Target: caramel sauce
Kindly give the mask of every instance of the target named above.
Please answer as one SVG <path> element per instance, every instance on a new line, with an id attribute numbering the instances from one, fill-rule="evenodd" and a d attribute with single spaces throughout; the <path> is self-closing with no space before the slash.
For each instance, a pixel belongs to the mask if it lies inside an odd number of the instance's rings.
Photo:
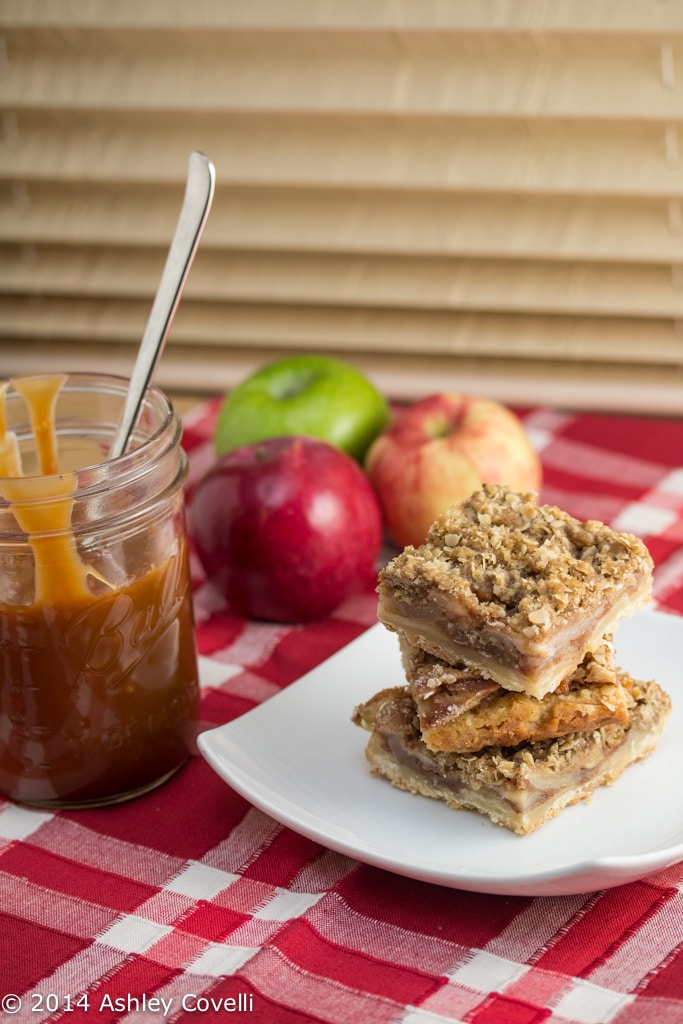
<path id="1" fill-rule="evenodd" d="M 15 435 L 7 430 L 7 426 L 5 414 L 5 395 L 9 386 L 7 382 L 0 382 L 0 477 L 13 477 L 21 474 L 21 465 L 18 446 Z"/>
<path id="2" fill-rule="evenodd" d="M 148 568 L 144 536 L 130 542 L 128 556 L 143 567 L 134 580 L 115 587 L 82 560 L 71 524 L 78 479 L 77 472 L 60 473 L 54 408 L 65 377 L 41 376 L 11 381 L 28 407 L 41 475 L 23 477 L 19 449 L 3 414 L 7 384 L 0 386 L 0 490 L 32 553 L 33 593 L 29 603 L 13 603 L 0 598 L 0 791 L 25 802 L 56 806 L 107 803 L 149 788 L 174 771 L 186 758 L 193 741 L 198 708 L 198 685 L 188 559 L 184 538 L 176 536 L 169 558 Z M 26 575 L 26 558 L 15 570 Z"/>
<path id="3" fill-rule="evenodd" d="M 55 412 L 57 397 L 66 380 L 65 375 L 22 377 L 12 381 L 14 388 L 24 399 L 28 407 L 41 476 L 23 477 L 17 441 L 6 428 L 4 413 L 0 422 L 0 446 L 4 441 L 12 455 L 3 469 L 10 478 L 2 483 L 2 491 L 21 530 L 26 533 L 35 559 L 35 601 L 40 604 L 53 598 L 58 594 L 69 599 L 78 599 L 91 595 L 86 581 L 87 570 L 81 561 L 70 529 L 73 498 L 77 485 L 77 473 L 60 474 L 55 427 Z M 0 398 L 4 398 L 5 384 Z"/>
<path id="4" fill-rule="evenodd" d="M 59 466 L 55 428 L 55 410 L 58 396 L 67 379 L 66 375 L 49 375 L 17 378 L 12 381 L 14 387 L 24 399 L 27 405 L 39 460 L 40 473 L 46 475 L 59 473 Z"/>

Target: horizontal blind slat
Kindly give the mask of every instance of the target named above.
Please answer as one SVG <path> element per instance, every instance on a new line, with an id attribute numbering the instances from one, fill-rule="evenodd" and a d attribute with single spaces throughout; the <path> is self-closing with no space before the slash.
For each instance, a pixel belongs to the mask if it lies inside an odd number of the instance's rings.
<path id="1" fill-rule="evenodd" d="M 7 59 L 0 102 L 15 109 L 140 110 L 291 111 L 401 113 L 481 116 L 653 119 L 682 119 L 683 84 L 674 72 L 683 59 L 683 39 L 666 40 L 666 59 L 660 41 L 650 38 L 626 39 L 616 37 L 584 39 L 546 37 L 541 45 L 533 34 L 501 37 L 483 35 L 473 42 L 471 36 L 406 34 L 399 39 L 393 34 L 340 34 L 235 33 L 229 30 L 197 32 L 51 32 L 5 31 Z"/>
<path id="2" fill-rule="evenodd" d="M 405 29 L 467 32 L 474 31 L 505 32 L 512 30 L 524 31 L 658 34 L 662 32 L 683 32 L 683 11 L 675 4 L 653 4 L 651 0 L 600 0 L 577 0 L 540 4 L 535 0 L 516 0 L 512 3 L 501 3 L 496 0 L 458 0 L 458 4 L 445 4 L 440 0 L 375 0 L 370 4 L 365 0 L 298 0 L 295 4 L 272 0 L 195 0 L 189 5 L 183 0 L 119 0 L 114 5 L 108 0 L 52 0 L 46 5 L 43 0 L 4 0 L 0 13 L 0 24 L 35 26 L 95 26 L 99 28 L 135 27 L 164 28 L 170 23 L 189 29 L 200 25 L 269 30 L 273 28 L 346 28 L 383 31 Z"/>
<path id="3" fill-rule="evenodd" d="M 252 253 L 208 249 L 200 250 L 186 288 L 185 299 L 226 303 L 301 304 L 424 309 L 461 309 L 568 314 L 683 318 L 683 274 L 666 265 L 626 265 L 497 260 L 465 260 L 433 257 L 378 257 L 260 252 Z M 99 247 L 0 246 L 0 290 L 17 295 L 35 296 L 151 299 L 158 284 L 165 259 L 164 249 L 111 249 Z"/>
<path id="4" fill-rule="evenodd" d="M 330 354 L 344 357 L 369 375 L 381 390 L 395 398 L 409 400 L 447 389 L 488 396 L 503 402 L 520 405 L 547 404 L 564 407 L 679 416 L 683 413 L 683 370 L 657 367 L 593 364 L 589 367 L 575 362 L 522 364 L 517 360 L 484 360 L 448 357 L 358 353 L 330 350 Z M 160 364 L 157 379 L 162 388 L 218 394 L 231 388 L 259 366 L 281 355 L 280 350 L 264 347 L 184 346 L 170 345 Z M 107 350 L 77 343 L 28 342 L 23 339 L 0 340 L 0 363 L 6 376 L 19 373 L 75 371 L 81 369 L 130 375 L 137 346 L 121 344 Z"/>
<path id="5" fill-rule="evenodd" d="M 492 122 L 447 118 L 318 117 L 265 115 L 221 117 L 215 114 L 180 113 L 150 122 L 146 116 L 117 114 L 106 122 L 94 114 L 24 112 L 17 116 L 14 145 L 8 147 L 0 169 L 0 179 L 22 179 L 28 183 L 79 182 L 177 184 L 187 156 L 199 137 L 213 137 L 212 158 L 219 169 L 221 187 L 328 187 L 400 189 L 580 196 L 683 197 L 683 180 L 678 152 L 683 148 L 683 126 L 640 123 L 565 124 L 545 120 L 533 124 L 497 119 Z"/>
<path id="6" fill-rule="evenodd" d="M 213 345 L 252 343 L 285 349 L 314 350 L 322 345 L 351 352 L 372 351 L 466 355 L 515 356 L 521 359 L 573 359 L 583 362 L 608 362 L 680 364 L 683 335 L 674 321 L 613 318 L 511 315 L 383 310 L 234 304 L 224 307 L 207 303 L 182 303 L 171 330 L 170 340 Z M 148 304 L 139 302 L 39 299 L 0 298 L 0 335 L 64 339 L 85 338 L 94 342 L 135 341 L 141 337 L 148 313 Z"/>
<path id="7" fill-rule="evenodd" d="M 683 262 L 683 207 L 679 200 L 571 199 L 565 197 L 454 195 L 332 189 L 309 190 L 240 188 L 218 189 L 202 245 L 211 248 L 271 249 L 275 251 L 382 253 L 566 259 L 639 262 Z M 171 186 L 124 188 L 87 183 L 79 187 L 38 183 L 18 187 L 0 186 L 0 242 L 167 245 L 176 222 L 182 191 Z"/>

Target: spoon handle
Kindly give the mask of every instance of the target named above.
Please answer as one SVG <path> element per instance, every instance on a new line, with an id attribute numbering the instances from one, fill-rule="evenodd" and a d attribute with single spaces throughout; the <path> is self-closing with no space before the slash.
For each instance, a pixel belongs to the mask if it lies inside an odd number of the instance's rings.
<path id="1" fill-rule="evenodd" d="M 144 397 L 161 355 L 210 210 L 215 184 L 215 169 L 211 161 L 202 153 L 194 152 L 190 155 L 185 196 L 161 280 L 152 307 L 133 370 L 122 415 L 109 451 L 109 458 L 117 457 L 125 452 L 139 417 Z"/>

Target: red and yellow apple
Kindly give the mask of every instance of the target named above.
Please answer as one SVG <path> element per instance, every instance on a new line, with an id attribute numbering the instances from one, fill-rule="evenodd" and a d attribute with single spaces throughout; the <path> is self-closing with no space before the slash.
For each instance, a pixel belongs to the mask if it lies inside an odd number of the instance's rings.
<path id="1" fill-rule="evenodd" d="M 484 483 L 505 484 L 518 491 L 539 490 L 542 477 L 541 464 L 518 417 L 510 410 L 495 401 L 456 393 L 442 393 L 429 396 L 401 410 L 387 429 L 375 439 L 367 454 L 365 468 L 382 504 L 387 529 L 395 543 L 401 546 L 422 544 L 431 523 L 450 505 L 466 498 Z"/>

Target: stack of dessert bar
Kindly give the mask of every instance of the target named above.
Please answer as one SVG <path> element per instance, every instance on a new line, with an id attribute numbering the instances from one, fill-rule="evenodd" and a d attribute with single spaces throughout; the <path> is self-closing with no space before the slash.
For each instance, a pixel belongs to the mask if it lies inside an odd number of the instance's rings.
<path id="1" fill-rule="evenodd" d="M 538 505 L 533 494 L 518 494 L 500 486 L 486 485 L 463 503 L 450 508 L 433 524 L 422 547 L 407 547 L 380 572 L 378 618 L 399 636 L 406 683 L 382 691 L 354 710 L 354 722 L 372 733 L 365 752 L 372 769 L 402 789 L 445 801 L 454 808 L 469 808 L 520 834 L 532 832 L 564 807 L 587 796 L 596 787 L 613 782 L 628 765 L 652 752 L 671 712 L 669 698 L 655 682 L 637 682 L 616 667 L 612 634 L 617 623 L 648 601 L 651 592 L 652 560 L 642 541 L 595 521 L 581 522 L 555 507 Z"/>

